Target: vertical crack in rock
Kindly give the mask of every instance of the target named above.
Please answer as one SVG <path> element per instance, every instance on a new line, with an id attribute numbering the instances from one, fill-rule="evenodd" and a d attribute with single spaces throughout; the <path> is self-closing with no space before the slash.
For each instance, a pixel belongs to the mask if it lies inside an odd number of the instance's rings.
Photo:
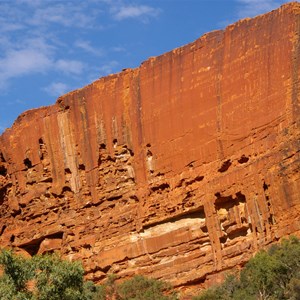
<path id="1" fill-rule="evenodd" d="M 223 160 L 224 156 L 224 152 L 222 140 L 223 136 L 222 127 L 222 104 L 223 100 L 222 93 L 222 84 L 223 68 L 225 51 L 224 47 L 224 34 L 221 30 L 217 37 L 217 39 L 221 39 L 222 36 L 222 42 L 218 41 L 218 45 L 216 50 L 217 54 L 217 64 L 216 85 L 217 109 L 217 139 L 219 150 L 219 154 L 218 158 Z"/>
<path id="2" fill-rule="evenodd" d="M 300 116 L 299 118 L 300 108 L 299 97 L 300 91 L 299 93 L 300 87 L 300 75 L 299 71 L 300 65 L 300 8 L 296 6 L 294 14 L 295 22 L 294 27 L 295 25 L 294 37 L 293 41 L 294 43 L 293 47 L 292 60 L 292 93 L 291 98 L 292 96 L 293 114 L 294 114 L 293 118 L 297 125 L 299 126 L 300 122 Z"/>

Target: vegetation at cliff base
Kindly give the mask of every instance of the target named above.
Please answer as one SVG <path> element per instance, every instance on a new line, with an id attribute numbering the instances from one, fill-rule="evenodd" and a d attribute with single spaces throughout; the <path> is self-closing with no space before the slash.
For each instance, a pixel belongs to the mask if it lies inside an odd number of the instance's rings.
<path id="1" fill-rule="evenodd" d="M 109 275 L 105 284 L 97 285 L 89 281 L 84 281 L 84 271 L 82 265 L 78 262 L 71 262 L 61 259 L 55 255 L 46 255 L 27 258 L 15 254 L 11 251 L 3 250 L 0 254 L 0 300 L 108 300 L 175 300 L 179 298 L 171 286 L 165 282 L 140 276 L 136 276 L 129 280 L 117 283 L 115 275 Z M 267 250 L 260 251 L 247 263 L 239 275 L 229 274 L 223 284 L 208 289 L 193 299 L 196 300 L 300 300 L 300 240 L 294 237 L 272 246 Z"/>
<path id="2" fill-rule="evenodd" d="M 113 275 L 111 275 L 105 284 L 101 286 L 101 298 L 98 291 L 98 298 L 93 298 L 96 300 L 114 299 L 117 300 L 176 300 L 178 299 L 176 291 L 174 293 L 172 286 L 163 281 L 149 278 L 139 275 L 134 276 L 132 279 L 126 280 L 119 284 L 117 284 Z"/>
<path id="3" fill-rule="evenodd" d="M 49 300 L 82 300 L 87 299 L 85 296 L 85 288 L 83 278 L 84 271 L 82 267 L 79 263 L 62 260 L 58 257 L 54 255 L 35 256 L 31 259 L 27 259 L 22 256 L 15 255 L 10 251 L 3 250 L 0 256 L 0 263 L 3 273 L 0 279 L 0 299 L 5 300 Z"/>
<path id="4" fill-rule="evenodd" d="M 82 265 L 78 262 L 70 262 L 65 260 L 61 260 L 57 255 L 51 255 L 35 256 L 31 258 L 26 258 L 16 255 L 11 251 L 3 250 L 0 255 L 0 270 L 2 270 L 0 277 L 0 300 L 104 300 L 108 299 L 121 300 L 176 300 L 177 298 L 171 287 L 165 282 L 140 276 L 136 276 L 131 279 L 117 285 L 114 275 L 109 277 L 105 285 L 96 285 L 92 282 L 83 280 L 84 271 Z"/>
<path id="5" fill-rule="evenodd" d="M 205 291 L 193 300 L 279 300 L 300 300 L 300 240 L 292 236 L 289 240 L 284 240 L 279 244 L 271 246 L 268 251 L 260 251 L 248 262 L 238 276 L 232 275 L 227 276 L 225 282 L 221 285 L 213 287 Z"/>

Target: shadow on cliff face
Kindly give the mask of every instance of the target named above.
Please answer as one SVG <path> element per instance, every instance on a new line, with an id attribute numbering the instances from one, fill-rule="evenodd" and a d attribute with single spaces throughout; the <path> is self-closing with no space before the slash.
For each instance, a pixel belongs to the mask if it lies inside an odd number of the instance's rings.
<path id="1" fill-rule="evenodd" d="M 31 242 L 25 244 L 19 245 L 19 247 L 29 253 L 31 256 L 36 255 L 38 254 L 41 247 L 42 242 L 46 240 L 48 241 L 55 240 L 62 240 L 63 236 L 63 232 L 59 232 L 52 234 L 40 237 L 41 238 L 34 239 L 30 241 Z M 46 253 L 52 253 L 51 249 L 48 251 L 43 252 L 43 254 Z"/>

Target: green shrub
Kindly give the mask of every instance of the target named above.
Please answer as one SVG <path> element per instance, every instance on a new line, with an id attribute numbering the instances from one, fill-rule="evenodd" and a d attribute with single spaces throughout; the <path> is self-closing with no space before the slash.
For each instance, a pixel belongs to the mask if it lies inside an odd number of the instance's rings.
<path id="1" fill-rule="evenodd" d="M 258 299 L 265 300 L 300 300 L 300 240 L 292 236 L 289 240 L 284 240 L 279 244 L 271 246 L 267 252 L 263 250 L 259 252 L 246 264 L 239 277 L 231 275 L 226 279 L 222 285 L 213 287 L 205 291 L 193 299 L 195 300 L 208 300 L 212 299 L 221 300 L 254 300 Z"/>
<path id="2" fill-rule="evenodd" d="M 65 261 L 54 255 L 36 256 L 30 259 L 15 255 L 10 251 L 3 250 L 0 255 L 0 264 L 3 270 L 3 274 L 0 278 L 0 299 L 21 300 L 77 300 L 88 300 L 85 294 L 84 289 L 83 274 L 84 272 L 82 266 L 78 263 Z"/>
<path id="3" fill-rule="evenodd" d="M 178 298 L 171 292 L 171 287 L 162 281 L 151 279 L 141 276 L 137 276 L 130 280 L 126 281 L 119 285 L 116 284 L 114 275 L 109 275 L 106 284 L 102 285 L 96 285 L 90 281 L 84 282 L 83 278 L 84 272 L 81 264 L 77 262 L 70 262 L 65 260 L 61 260 L 58 256 L 54 255 L 35 256 L 29 259 L 16 255 L 11 251 L 3 250 L 0 254 L 0 263 L 3 273 L 0 277 L 0 300 L 104 300 L 108 299 L 127 300 L 174 300 Z"/>
<path id="4" fill-rule="evenodd" d="M 126 281 L 119 285 L 117 288 L 118 299 L 123 300 L 173 300 L 177 299 L 176 295 L 171 293 L 171 287 L 166 283 L 162 281 L 154 279 L 147 278 L 143 276 L 138 275 L 129 280 Z"/>

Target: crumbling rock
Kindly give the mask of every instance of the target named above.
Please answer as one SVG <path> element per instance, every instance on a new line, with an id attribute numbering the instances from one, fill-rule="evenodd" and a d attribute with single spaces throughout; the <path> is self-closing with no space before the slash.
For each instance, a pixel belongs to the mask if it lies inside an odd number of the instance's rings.
<path id="1" fill-rule="evenodd" d="M 215 282 L 224 271 L 244 264 L 258 250 L 287 235 L 300 233 L 300 171 L 299 55 L 300 9 L 299 3 L 290 3 L 266 15 L 240 21 L 222 30 L 209 33 L 190 44 L 144 62 L 139 68 L 104 77 L 85 87 L 60 97 L 55 105 L 25 112 L 16 121 L 0 138 L 0 243 L 2 247 L 9 246 L 30 254 L 60 251 L 66 258 L 83 260 L 87 278 L 101 283 L 109 272 L 122 279 L 138 274 L 165 279 L 180 289 L 202 287 Z"/>

